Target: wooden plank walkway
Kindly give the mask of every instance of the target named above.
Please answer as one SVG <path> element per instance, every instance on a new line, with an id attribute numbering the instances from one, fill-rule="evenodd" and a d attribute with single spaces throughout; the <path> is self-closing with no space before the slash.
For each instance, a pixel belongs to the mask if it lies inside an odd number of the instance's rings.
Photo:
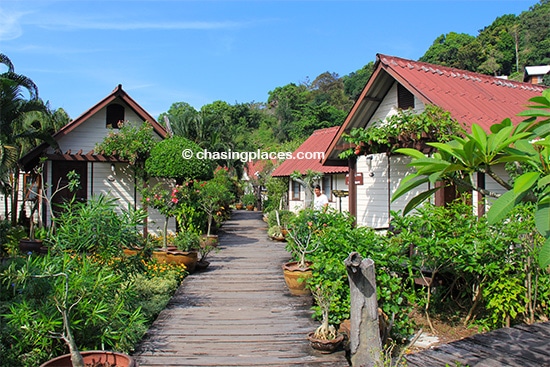
<path id="1" fill-rule="evenodd" d="M 179 366 L 260 366 L 281 367 L 290 366 L 349 367 L 344 351 L 328 354 L 321 354 L 310 347 L 305 335 L 317 327 L 318 323 L 310 318 L 311 297 L 292 297 L 285 286 L 281 265 L 290 258 L 282 243 L 269 240 L 266 234 L 266 224 L 262 221 L 260 212 L 234 211 L 232 218 L 223 225 L 220 235 L 220 252 L 209 256 L 211 263 L 206 271 L 193 274 L 187 277 L 167 306 L 150 328 L 134 354 L 140 367 Z"/>
<path id="2" fill-rule="evenodd" d="M 406 356 L 407 367 L 453 367 L 457 366 L 482 367 L 550 367 L 550 321 L 531 325 L 520 325 L 510 328 L 502 328 L 488 333 L 475 335 L 464 339 L 439 346 L 417 353 Z"/>

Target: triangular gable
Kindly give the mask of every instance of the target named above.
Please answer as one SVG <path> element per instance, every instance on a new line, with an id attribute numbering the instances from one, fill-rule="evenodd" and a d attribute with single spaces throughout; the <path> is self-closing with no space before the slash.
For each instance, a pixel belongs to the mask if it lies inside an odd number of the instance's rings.
<path id="1" fill-rule="evenodd" d="M 469 127 L 475 123 L 479 125 L 488 131 L 490 126 L 507 118 L 511 118 L 514 123 L 522 120 L 516 115 L 525 109 L 529 99 L 540 95 L 545 88 L 534 84 L 512 81 L 458 69 L 379 54 L 378 53 L 374 71 L 341 127 L 329 146 L 324 162 L 338 161 L 338 154 L 351 146 L 343 140 L 343 134 L 348 133 L 354 128 L 366 126 L 391 87 L 396 81 L 407 89 L 425 104 L 435 105 L 450 113 L 453 118 Z"/>
<path id="2" fill-rule="evenodd" d="M 54 134 L 53 137 L 56 141 L 65 136 L 115 100 L 119 99 L 126 103 L 128 107 L 132 109 L 143 121 L 146 121 L 152 125 L 154 132 L 163 138 L 167 137 L 167 131 L 144 109 L 122 89 L 122 85 L 119 84 L 112 92 L 99 102 L 81 115 L 67 124 Z M 46 143 L 42 143 L 21 158 L 20 162 L 25 171 L 29 171 L 37 162 L 38 157 L 50 146 Z M 78 152 L 79 160 L 106 160 L 98 155 L 94 159 L 94 152 Z M 68 152 L 69 156 L 72 153 Z"/>

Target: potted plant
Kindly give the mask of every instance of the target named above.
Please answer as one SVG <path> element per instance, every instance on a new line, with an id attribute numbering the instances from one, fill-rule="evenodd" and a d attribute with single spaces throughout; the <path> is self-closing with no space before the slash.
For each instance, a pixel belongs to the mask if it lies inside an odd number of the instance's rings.
<path id="1" fill-rule="evenodd" d="M 200 247 L 200 237 L 196 232 L 189 230 L 185 231 L 181 231 L 177 233 L 174 239 L 174 243 L 176 250 L 167 251 L 165 261 L 169 263 L 184 264 L 190 273 L 194 272 L 198 261 L 198 250 Z"/>
<path id="2" fill-rule="evenodd" d="M 256 204 L 256 198 L 254 194 L 250 193 L 243 195 L 242 201 L 243 205 L 248 209 L 246 210 L 253 210 Z"/>
<path id="3" fill-rule="evenodd" d="M 331 353 L 340 347 L 344 339 L 344 334 L 338 333 L 335 327 L 329 323 L 329 314 L 333 295 L 337 287 L 335 283 L 330 286 L 325 284 L 319 284 L 318 286 L 311 290 L 316 304 L 314 307 L 318 307 L 321 312 L 321 325 L 314 331 L 309 333 L 307 337 L 312 347 L 313 348 L 322 352 L 323 353 Z"/>
<path id="4" fill-rule="evenodd" d="M 311 267 L 311 262 L 306 260 L 307 255 L 313 253 L 319 246 L 317 229 L 315 211 L 311 209 L 304 209 L 292 220 L 288 229 L 287 245 L 286 248 L 291 254 L 294 261 L 290 261 L 282 265 L 285 281 L 292 295 L 309 295 L 310 291 L 306 286 L 307 280 L 312 274 Z"/>
<path id="5" fill-rule="evenodd" d="M 228 207 L 229 203 L 233 200 L 233 196 L 228 187 L 229 183 L 226 171 L 224 170 L 220 170 L 215 173 L 214 179 L 205 182 L 199 183 L 195 185 L 199 191 L 198 203 L 207 215 L 207 229 L 204 241 L 209 245 L 213 245 L 217 244 L 217 236 L 212 234 L 212 226 L 214 222 L 214 218 L 221 221 L 222 212 Z"/>
<path id="6" fill-rule="evenodd" d="M 100 320 L 114 320 L 119 314 L 121 300 L 115 302 L 95 299 L 91 302 L 82 295 L 87 294 L 94 294 L 93 290 L 82 291 L 83 282 L 96 282 L 108 288 L 122 284 L 121 278 L 113 277 L 111 273 L 104 272 L 93 267 L 85 257 L 74 256 L 74 254 L 64 253 L 63 255 L 36 257 L 28 256 L 26 263 L 18 269 L 15 262 L 8 268 L 7 273 L 15 286 L 26 288 L 33 279 L 42 279 L 47 283 L 42 285 L 53 292 L 53 297 L 49 297 L 40 310 L 31 310 L 25 307 L 26 302 L 22 302 L 19 309 L 10 309 L 11 313 L 8 318 L 25 328 L 28 322 L 35 327 L 27 331 L 34 334 L 48 332 L 48 336 L 62 340 L 69 349 L 69 353 L 45 362 L 39 367 L 83 367 L 87 366 L 102 367 L 132 367 L 137 365 L 132 357 L 124 353 L 100 350 L 81 352 L 76 342 L 73 327 L 83 324 L 71 319 L 71 315 L 80 304 L 84 304 L 82 309 L 93 308 L 92 313 Z M 130 329 L 134 327 L 133 322 L 139 322 L 139 317 L 135 316 L 130 324 L 125 325 Z M 61 325 L 61 331 L 50 330 L 56 327 Z M 23 309 L 30 314 L 23 316 Z M 75 282 L 70 281 L 74 275 Z M 26 317 L 32 321 L 25 322 Z M 114 303 L 109 307 L 108 302 Z M 92 320 L 86 321 L 93 324 Z"/>
<path id="7" fill-rule="evenodd" d="M 213 251 L 215 251 L 216 252 L 220 250 L 215 246 L 205 245 L 207 246 L 201 246 L 198 250 L 199 258 L 196 265 L 196 270 L 205 270 L 210 264 L 210 263 L 207 259 L 208 255 Z"/>
<path id="8" fill-rule="evenodd" d="M 285 236 L 284 232 L 286 232 L 286 231 L 283 227 L 278 225 L 274 225 L 274 226 L 269 227 L 267 233 L 269 238 L 279 241 L 285 241 Z"/>

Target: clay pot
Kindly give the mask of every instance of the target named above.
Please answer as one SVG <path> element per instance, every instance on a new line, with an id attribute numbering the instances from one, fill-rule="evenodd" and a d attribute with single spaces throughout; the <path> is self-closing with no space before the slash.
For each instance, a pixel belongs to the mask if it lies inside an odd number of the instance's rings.
<path id="1" fill-rule="evenodd" d="M 337 334 L 336 338 L 327 340 L 325 339 L 320 339 L 314 338 L 314 332 L 310 332 L 307 337 L 309 341 L 312 348 L 320 351 L 321 353 L 328 354 L 332 353 L 340 348 L 344 339 L 344 334 Z"/>
<path id="2" fill-rule="evenodd" d="M 282 265 L 284 276 L 285 282 L 292 296 L 293 295 L 300 296 L 307 295 L 311 294 L 310 290 L 306 287 L 307 283 L 307 279 L 312 276 L 312 271 L 309 267 L 311 264 L 311 262 L 306 262 L 306 268 L 299 268 L 297 262 L 289 262 Z"/>
<path id="3" fill-rule="evenodd" d="M 135 362 L 134 358 L 123 353 L 104 351 L 85 351 L 81 353 L 85 364 L 100 363 L 108 363 L 117 367 L 137 367 L 137 363 Z M 72 367 L 71 356 L 69 353 L 55 358 L 44 363 L 39 367 Z"/>
<path id="4" fill-rule="evenodd" d="M 179 264 L 183 264 L 186 266 L 188 273 L 194 273 L 198 259 L 198 251 L 168 251 L 166 254 L 165 261 L 166 263 Z"/>

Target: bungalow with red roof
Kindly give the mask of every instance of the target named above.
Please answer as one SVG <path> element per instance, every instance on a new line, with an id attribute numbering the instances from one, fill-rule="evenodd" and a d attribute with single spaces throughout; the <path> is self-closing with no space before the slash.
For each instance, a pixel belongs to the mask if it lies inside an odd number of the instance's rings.
<path id="1" fill-rule="evenodd" d="M 325 152 L 339 130 L 338 126 L 323 129 L 315 130 L 311 136 L 293 152 L 291 157 L 287 159 L 272 172 L 272 177 L 291 177 L 293 173 L 298 172 L 304 177 L 310 171 L 321 173 L 317 183 L 321 186 L 322 192 L 326 195 L 329 200 L 329 206 L 333 207 L 339 210 L 348 210 L 347 201 L 336 195 L 347 192 L 346 180 L 346 176 L 348 169 L 346 162 L 339 164 L 330 166 L 322 164 Z M 289 209 L 295 211 L 302 209 L 308 206 L 311 199 L 306 195 L 307 190 L 302 183 L 291 178 L 289 181 Z"/>
<path id="2" fill-rule="evenodd" d="M 381 123 L 401 110 L 411 109 L 415 112 L 421 113 L 427 105 L 435 105 L 450 113 L 452 118 L 468 127 L 475 123 L 488 131 L 490 126 L 508 117 L 515 123 L 523 120 L 516 115 L 524 109 L 530 98 L 541 95 L 544 86 L 507 80 L 457 69 L 390 56 L 378 54 L 376 60 L 374 71 L 344 122 L 328 145 L 323 165 L 348 165 L 350 177 L 362 176 L 362 180 L 351 180 L 349 187 L 349 212 L 357 218 L 358 224 L 381 229 L 389 227 L 390 211 L 401 210 L 416 193 L 402 197 L 394 202 L 390 200 L 393 193 L 403 178 L 411 171 L 407 165 L 410 161 L 408 157 L 383 153 L 355 156 L 346 161 L 339 158 L 340 153 L 350 148 L 350 144 L 346 142 L 345 135 L 355 128 L 365 128 Z M 499 186 L 490 178 L 480 174 L 477 178 L 479 185 L 498 192 Z M 483 197 L 473 194 L 474 207 L 481 207 Z M 441 189 L 442 195 L 434 198 L 436 204 L 445 202 L 444 193 Z M 418 189 L 424 191 L 425 187 Z"/>
<path id="3" fill-rule="evenodd" d="M 152 125 L 155 139 L 161 140 L 167 136 L 167 131 L 144 109 L 123 90 L 120 84 L 112 92 L 80 116 L 70 122 L 53 135 L 60 148 L 54 151 L 49 145 L 44 143 L 31 151 L 21 159 L 25 171 L 29 172 L 40 163 L 40 158 L 45 157 L 44 176 L 49 191 L 46 195 L 50 196 L 61 182 L 61 187 L 65 185 L 67 173 L 74 170 L 80 177 L 80 188 L 76 193 L 76 199 L 83 202 L 94 195 L 105 194 L 118 199 L 117 203 L 120 208 L 127 208 L 129 204 L 133 207 L 140 206 L 141 198 L 136 186 L 137 182 L 133 171 L 127 162 L 120 160 L 116 157 L 104 155 L 94 151 L 96 144 L 102 142 L 112 129 L 116 130 L 121 122 L 139 125 L 146 122 Z M 161 226 L 164 220 L 161 214 L 149 208 L 149 223 L 157 222 Z M 67 195 L 74 195 L 67 190 L 62 190 L 52 198 L 52 202 L 59 203 L 67 199 Z M 43 216 L 44 223 L 49 223 L 49 219 L 46 209 L 38 210 Z"/>

